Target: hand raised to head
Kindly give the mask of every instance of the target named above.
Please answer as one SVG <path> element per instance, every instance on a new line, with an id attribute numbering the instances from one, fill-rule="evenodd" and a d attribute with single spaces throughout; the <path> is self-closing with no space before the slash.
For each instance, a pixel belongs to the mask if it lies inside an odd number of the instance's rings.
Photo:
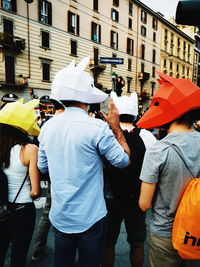
<path id="1" fill-rule="evenodd" d="M 114 103 L 113 99 L 111 98 L 109 98 L 108 112 L 107 116 L 104 112 L 100 112 L 100 113 L 111 128 L 114 126 L 119 126 L 119 112 Z"/>

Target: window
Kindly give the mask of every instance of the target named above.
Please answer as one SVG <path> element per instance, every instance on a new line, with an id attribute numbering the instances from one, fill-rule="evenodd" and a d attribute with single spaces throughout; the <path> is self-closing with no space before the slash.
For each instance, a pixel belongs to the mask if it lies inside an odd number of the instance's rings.
<path id="1" fill-rule="evenodd" d="M 141 10 L 141 20 L 143 23 L 147 23 L 147 13 L 143 10 Z"/>
<path id="2" fill-rule="evenodd" d="M 146 27 L 142 26 L 141 27 L 141 35 L 145 37 L 146 35 Z"/>
<path id="3" fill-rule="evenodd" d="M 117 10 L 113 9 L 111 9 L 111 16 L 112 20 L 118 22 L 119 20 L 119 14 Z"/>
<path id="4" fill-rule="evenodd" d="M 179 72 L 179 64 L 177 64 L 176 68 L 176 72 Z"/>
<path id="5" fill-rule="evenodd" d="M 129 29 L 132 29 L 132 19 L 130 18 L 129 17 L 128 24 Z"/>
<path id="6" fill-rule="evenodd" d="M 52 3 L 49 2 L 45 0 L 39 0 L 39 21 L 46 24 L 52 25 Z"/>
<path id="7" fill-rule="evenodd" d="M 2 0 L 2 8 L 5 10 L 9 11 L 16 12 L 16 0 Z"/>
<path id="8" fill-rule="evenodd" d="M 133 13 L 133 3 L 129 1 L 129 15 L 131 15 L 132 17 Z"/>
<path id="9" fill-rule="evenodd" d="M 180 38 L 178 38 L 177 43 L 178 48 L 180 48 L 181 42 Z"/>
<path id="10" fill-rule="evenodd" d="M 153 18 L 152 19 L 152 27 L 155 31 L 156 29 L 157 31 L 158 23 L 157 19 Z"/>
<path id="11" fill-rule="evenodd" d="M 141 72 L 144 72 L 145 68 L 145 67 L 144 63 L 141 63 Z"/>
<path id="12" fill-rule="evenodd" d="M 133 40 L 129 38 L 127 38 L 127 54 L 132 55 L 133 55 L 134 45 L 134 40 Z"/>
<path id="13" fill-rule="evenodd" d="M 118 8 L 119 4 L 119 0 L 113 0 L 113 5 L 117 6 Z"/>
<path id="14" fill-rule="evenodd" d="M 171 33 L 171 45 L 175 44 L 174 43 L 174 35 L 175 34 Z"/>
<path id="15" fill-rule="evenodd" d="M 186 74 L 185 73 L 185 66 L 182 66 L 182 75 Z"/>
<path id="16" fill-rule="evenodd" d="M 128 71 L 131 71 L 132 69 L 132 59 L 128 59 Z"/>
<path id="17" fill-rule="evenodd" d="M 71 55 L 76 56 L 77 56 L 77 41 L 76 40 L 72 40 L 71 38 Z"/>
<path id="18" fill-rule="evenodd" d="M 79 15 L 73 13 L 69 11 L 68 12 L 68 32 L 71 33 L 76 34 L 74 35 L 79 35 Z"/>
<path id="19" fill-rule="evenodd" d="M 163 67 L 166 68 L 167 66 L 167 59 L 165 58 L 163 62 Z"/>
<path id="20" fill-rule="evenodd" d="M 153 32 L 153 41 L 156 42 L 156 32 Z"/>
<path id="21" fill-rule="evenodd" d="M 183 45 L 183 50 L 186 51 L 186 42 L 184 40 Z"/>
<path id="22" fill-rule="evenodd" d="M 190 71 L 189 67 L 188 69 L 187 67 L 187 75 L 189 78 Z"/>
<path id="23" fill-rule="evenodd" d="M 42 81 L 49 82 L 50 82 L 50 72 L 51 62 L 52 60 L 41 58 L 40 57 L 41 62 L 42 72 Z"/>
<path id="24" fill-rule="evenodd" d="M 145 45 L 143 43 L 141 46 L 141 59 L 145 59 Z"/>
<path id="25" fill-rule="evenodd" d="M 151 82 L 151 96 L 155 95 L 154 94 L 155 86 L 155 82 Z"/>
<path id="26" fill-rule="evenodd" d="M 98 0 L 93 0 L 93 10 L 98 12 Z"/>
<path id="27" fill-rule="evenodd" d="M 165 41 L 168 41 L 168 31 L 165 29 L 164 37 Z"/>
<path id="28" fill-rule="evenodd" d="M 190 45 L 188 43 L 188 61 L 190 64 Z"/>
<path id="29" fill-rule="evenodd" d="M 152 70 L 152 77 L 155 78 L 155 71 L 156 69 L 153 65 Z"/>
<path id="30" fill-rule="evenodd" d="M 153 49 L 152 54 L 152 62 L 155 63 L 156 61 L 156 51 L 157 50 Z"/>
<path id="31" fill-rule="evenodd" d="M 132 78 L 127 77 L 127 93 L 131 93 L 131 84 Z"/>
<path id="32" fill-rule="evenodd" d="M 49 32 L 45 31 L 42 30 L 41 33 L 41 46 L 45 48 L 49 48 L 49 44 L 50 36 Z"/>
<path id="33" fill-rule="evenodd" d="M 113 31 L 111 31 L 111 48 L 116 49 L 118 49 L 118 33 L 117 33 Z"/>
<path id="34" fill-rule="evenodd" d="M 98 48 L 94 48 L 93 52 L 94 54 L 94 65 L 98 65 L 99 61 L 99 49 Z"/>
<path id="35" fill-rule="evenodd" d="M 94 42 L 100 43 L 101 41 L 101 25 L 95 24 L 97 23 L 92 22 L 91 25 L 91 40 L 96 41 Z"/>
<path id="36" fill-rule="evenodd" d="M 174 69 L 173 68 L 173 61 L 170 61 L 170 70 Z"/>
<path id="37" fill-rule="evenodd" d="M 165 42 L 164 46 L 164 50 L 167 51 L 167 46 L 168 48 L 167 43 L 168 42 Z"/>
<path id="38" fill-rule="evenodd" d="M 14 84 L 15 82 L 15 57 L 7 55 L 5 55 L 5 75 L 6 83 Z"/>
<path id="39" fill-rule="evenodd" d="M 8 19 L 3 19 L 3 29 L 4 33 L 9 33 L 7 34 L 13 35 L 13 21 Z"/>

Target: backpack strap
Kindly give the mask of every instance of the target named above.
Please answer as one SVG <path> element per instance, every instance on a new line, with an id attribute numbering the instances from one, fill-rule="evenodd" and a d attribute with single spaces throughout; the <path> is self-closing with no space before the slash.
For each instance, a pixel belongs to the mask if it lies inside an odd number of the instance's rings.
<path id="1" fill-rule="evenodd" d="M 195 176 L 190 169 L 186 163 L 180 152 L 177 148 L 175 144 L 171 144 L 171 143 L 165 141 L 168 145 L 169 143 L 169 146 L 173 148 L 173 149 L 179 156 L 183 162 L 185 166 L 189 171 L 192 177 L 194 178 Z"/>

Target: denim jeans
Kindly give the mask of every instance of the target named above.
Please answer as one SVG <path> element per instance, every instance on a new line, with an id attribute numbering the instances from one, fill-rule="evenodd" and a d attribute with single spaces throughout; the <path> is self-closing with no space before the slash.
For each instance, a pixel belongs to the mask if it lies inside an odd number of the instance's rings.
<path id="1" fill-rule="evenodd" d="M 103 218 L 92 226 L 87 231 L 80 233 L 71 234 L 63 233 L 54 228 L 55 240 L 55 267 L 72 267 L 77 249 L 79 253 L 79 267 L 99 267 L 100 265 L 105 234 L 106 227 L 105 218 Z"/>
<path id="2" fill-rule="evenodd" d="M 46 195 L 46 200 L 42 215 L 37 229 L 35 242 L 33 251 L 34 251 L 33 253 L 37 252 L 41 252 L 45 249 L 47 241 L 48 233 L 51 226 L 51 223 L 49 219 L 49 213 L 51 206 L 51 200 L 50 187 L 50 183 L 48 183 L 48 185 Z"/>
<path id="3" fill-rule="evenodd" d="M 6 254 L 10 244 L 11 244 L 11 254 L 10 267 L 25 267 L 27 253 L 29 248 L 33 232 L 35 224 L 36 211 L 34 203 L 16 204 L 10 203 L 13 209 L 12 214 L 8 222 L 2 223 L 0 225 L 0 266 L 2 267 L 5 259 Z"/>

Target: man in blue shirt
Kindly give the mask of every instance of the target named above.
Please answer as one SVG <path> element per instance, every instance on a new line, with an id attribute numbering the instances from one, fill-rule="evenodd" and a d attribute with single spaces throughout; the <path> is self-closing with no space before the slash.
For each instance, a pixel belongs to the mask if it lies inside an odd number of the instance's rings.
<path id="1" fill-rule="evenodd" d="M 119 117 L 118 112 L 111 98 L 108 115 L 102 114 L 107 123 L 101 120 L 89 117 L 87 113 L 87 104 L 98 103 L 105 101 L 107 97 L 106 94 L 94 87 L 93 78 L 84 70 L 90 59 L 85 57 L 76 67 L 73 61 L 65 68 L 57 73 L 52 84 L 51 98 L 62 102 L 66 107 L 64 112 L 56 116 L 45 124 L 42 129 L 39 138 L 40 145 L 38 159 L 38 166 L 42 173 L 49 171 L 51 182 L 52 205 L 50 212 L 50 220 L 54 228 L 55 236 L 55 267 L 64 267 L 72 266 L 77 248 L 79 252 L 79 260 L 80 266 L 91 267 L 100 266 L 101 256 L 104 237 L 106 209 L 103 192 L 103 163 L 102 159 L 105 158 L 113 165 L 120 168 L 126 167 L 129 163 L 130 151 L 119 125 Z"/>

